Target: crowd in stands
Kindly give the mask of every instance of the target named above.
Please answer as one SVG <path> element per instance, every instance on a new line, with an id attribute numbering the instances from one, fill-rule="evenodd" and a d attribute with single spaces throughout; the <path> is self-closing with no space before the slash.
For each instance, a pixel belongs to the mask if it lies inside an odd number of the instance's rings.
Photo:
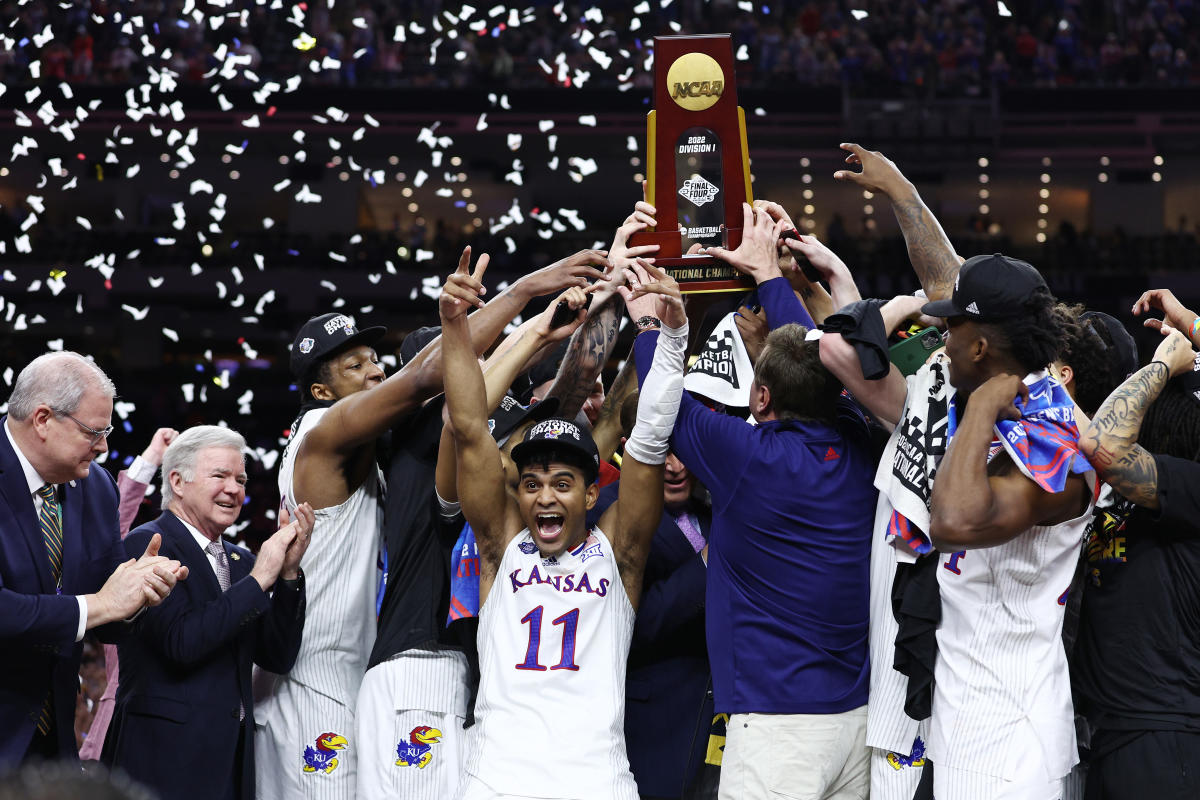
<path id="1" fill-rule="evenodd" d="M 199 21 L 185 10 L 184 0 L 127 0 L 111 2 L 33 0 L 0 6 L 0 31 L 16 45 L 0 49 L 0 73 L 11 86 L 63 80 L 78 84 L 122 86 L 146 81 L 153 74 L 169 68 L 178 84 L 206 84 L 216 80 L 224 59 L 237 58 L 237 66 L 219 79 L 243 86 L 300 75 L 309 84 L 360 87 L 506 88 L 560 86 L 647 86 L 651 73 L 644 62 L 655 34 L 729 32 L 742 59 L 737 66 L 740 84 L 755 87 L 848 87 L 853 94 L 974 96 L 995 87 L 1184 86 L 1199 82 L 1200 10 L 1194 0 L 1149 0 L 1090 2 L 947 0 L 863 0 L 794 0 L 757 4 L 751 13 L 732 0 L 683 0 L 667 5 L 596 2 L 600 15 L 587 15 L 590 3 L 514 6 L 495 16 L 486 8 L 460 20 L 461 8 L 432 0 L 299 3 L 304 9 L 269 9 L 266 3 L 239 0 L 225 5 L 223 14 Z M 49 27 L 53 38 L 34 40 Z"/>

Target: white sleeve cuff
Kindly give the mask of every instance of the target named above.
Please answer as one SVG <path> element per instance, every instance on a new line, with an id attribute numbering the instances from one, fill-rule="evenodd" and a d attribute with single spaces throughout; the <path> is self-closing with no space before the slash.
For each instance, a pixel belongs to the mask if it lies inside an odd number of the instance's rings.
<path id="1" fill-rule="evenodd" d="M 679 328 L 662 327 L 657 343 L 652 363 L 641 388 L 635 425 L 625 446 L 625 453 L 643 464 L 652 465 L 664 463 L 668 449 L 669 438 L 673 429 L 681 401 L 684 366 L 688 339 L 688 327 L 686 323 Z"/>
<path id="2" fill-rule="evenodd" d="M 157 474 L 158 467 L 144 459 L 139 455 L 133 461 L 126 471 L 128 478 L 133 481 L 139 483 L 148 484 L 152 482 Z"/>
<path id="3" fill-rule="evenodd" d="M 448 501 L 441 497 L 440 493 L 438 493 L 435 486 L 435 496 L 439 505 L 442 518 L 448 520 L 453 518 L 461 512 L 461 503 Z"/>
<path id="4" fill-rule="evenodd" d="M 84 595 L 77 595 L 76 598 L 79 608 L 79 617 L 75 639 L 75 643 L 81 641 L 85 633 L 88 614 L 87 603 Z"/>

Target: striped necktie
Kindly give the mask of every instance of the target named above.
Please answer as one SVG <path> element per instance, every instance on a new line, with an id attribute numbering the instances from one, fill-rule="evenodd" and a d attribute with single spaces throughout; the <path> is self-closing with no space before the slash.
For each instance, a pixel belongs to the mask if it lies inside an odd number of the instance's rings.
<path id="1" fill-rule="evenodd" d="M 225 550 L 221 541 L 209 542 L 205 549 L 216 561 L 215 572 L 222 592 L 228 591 L 231 585 L 231 577 L 229 563 Z M 239 722 L 245 719 L 244 706 L 239 702 Z"/>
<path id="2" fill-rule="evenodd" d="M 39 515 L 39 525 L 46 548 L 57 592 L 61 595 L 62 543 L 62 533 L 60 507 L 56 497 L 55 488 L 52 484 L 45 484 L 36 491 L 42 499 L 41 509 Z M 52 691 L 46 694 L 37 723 L 37 731 L 44 736 L 49 734 L 52 724 L 53 712 Z"/>
<path id="3" fill-rule="evenodd" d="M 39 517 L 40 528 L 47 551 L 56 588 L 61 589 L 62 551 L 62 532 L 60 508 L 53 485 L 46 484 L 37 490 L 37 494 L 42 498 L 42 505 Z"/>

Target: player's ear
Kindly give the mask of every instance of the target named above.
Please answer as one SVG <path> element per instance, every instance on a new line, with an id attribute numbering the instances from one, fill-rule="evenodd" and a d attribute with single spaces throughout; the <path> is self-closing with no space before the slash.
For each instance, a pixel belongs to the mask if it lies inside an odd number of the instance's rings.
<path id="1" fill-rule="evenodd" d="M 591 510 L 597 502 L 599 493 L 599 486 L 598 482 L 593 482 L 587 487 L 585 497 L 585 507 L 587 510 Z"/>
<path id="2" fill-rule="evenodd" d="M 309 390 L 312 397 L 316 400 L 324 402 L 332 402 L 337 399 L 332 389 L 324 383 L 315 382 L 310 385 Z"/>

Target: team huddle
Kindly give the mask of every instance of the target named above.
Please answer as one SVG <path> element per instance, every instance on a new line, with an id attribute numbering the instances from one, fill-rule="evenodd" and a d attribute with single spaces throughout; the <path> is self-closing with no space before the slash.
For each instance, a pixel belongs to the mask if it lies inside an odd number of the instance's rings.
<path id="1" fill-rule="evenodd" d="M 849 267 L 771 201 L 745 206 L 741 245 L 705 251 L 752 279 L 756 288 L 709 323 L 690 317 L 678 285 L 630 235 L 655 226 L 655 206 L 639 201 L 607 251 L 583 251 L 523 277 L 492 297 L 485 282 L 489 256 L 465 252 L 440 291 L 438 326 L 409 334 L 389 377 L 373 347 L 386 332 L 332 312 L 309 320 L 296 335 L 289 360 L 302 400 L 279 468 L 280 529 L 255 556 L 223 539 L 245 500 L 244 440 L 216 425 L 166 433 L 114 483 L 87 462 L 105 450 L 115 388 L 91 361 L 72 353 L 46 354 L 20 372 L 0 440 L 0 467 L 21 477 L 11 513 L 61 567 L 57 588 L 5 543 L 0 600 L 12 604 L 4 637 L 50 664 L 45 645 L 75 645 L 89 629 L 110 642 L 108 712 L 97 715 L 84 752 L 169 797 L 628 800 L 663 798 L 1033 798 L 1187 797 L 1200 762 L 1200 552 L 1195 546 L 1200 495 L 1200 318 L 1164 289 L 1146 292 L 1132 311 L 1162 310 L 1161 343 L 1145 367 L 1121 320 L 1057 301 L 1033 265 L 999 254 L 960 258 L 913 185 L 881 154 L 845 144 L 847 168 L 834 176 L 890 199 L 921 291 L 881 300 L 862 299 Z M 5 763 L 67 755 L 70 724 L 59 684 L 31 673 L 3 753 Z M 80 505 L 93 523 L 108 572 L 81 575 L 61 566 Z M 161 463 L 163 516 L 129 533 L 126 497 L 140 498 Z M 600 379 L 623 327 L 634 328 L 633 348 L 609 387 Z M 549 296 L 549 307 L 504 333 L 533 298 Z M 67 453 L 59 437 L 83 433 L 90 446 Z M 730 368 L 705 372 L 717 349 Z M 12 597 L 48 595 L 59 596 L 21 606 Z"/>

